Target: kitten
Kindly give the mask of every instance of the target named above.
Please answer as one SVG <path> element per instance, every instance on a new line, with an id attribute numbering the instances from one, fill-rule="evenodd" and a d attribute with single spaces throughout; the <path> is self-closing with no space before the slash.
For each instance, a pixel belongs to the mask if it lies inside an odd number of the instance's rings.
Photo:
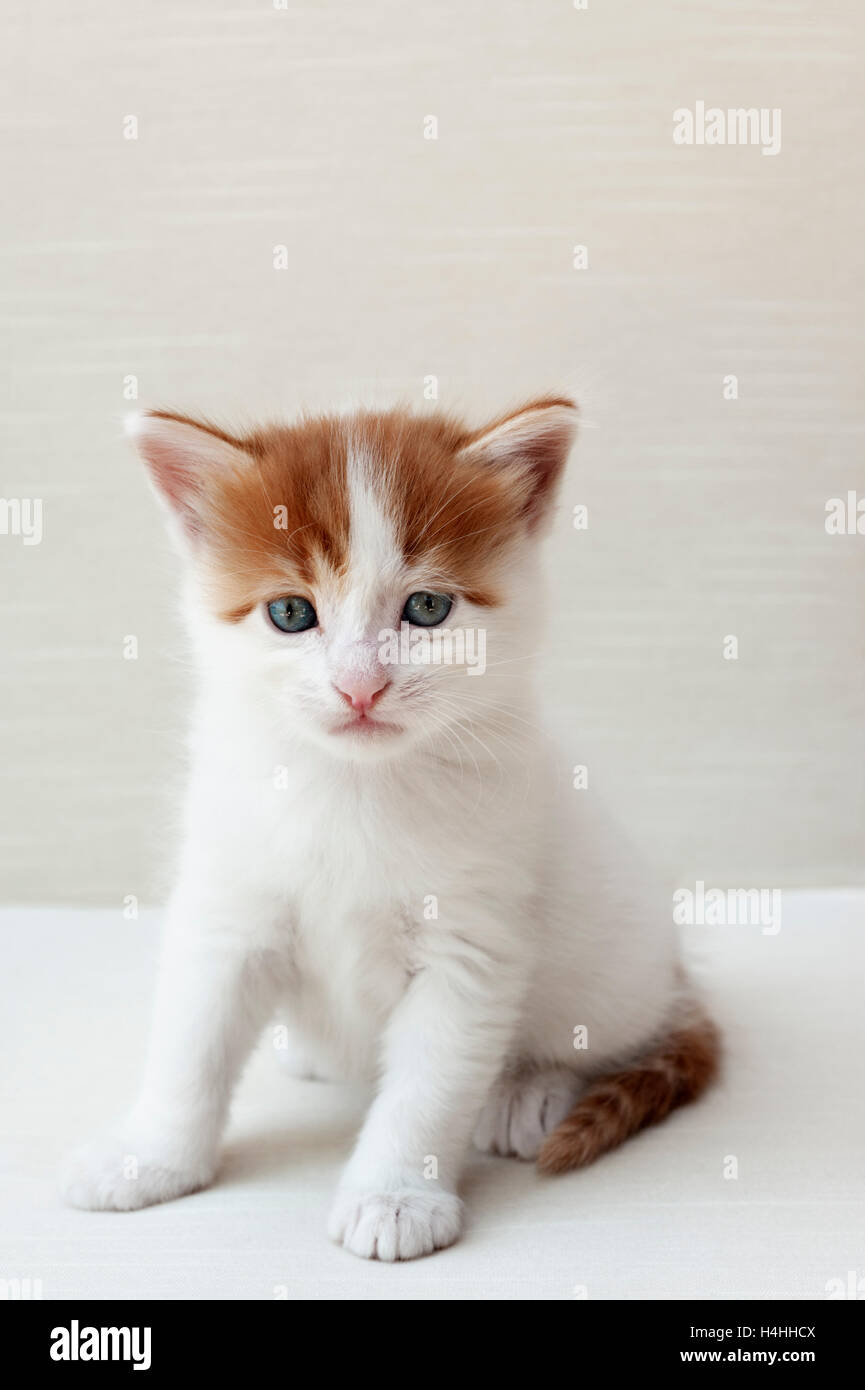
<path id="1" fill-rule="evenodd" d="M 135 438 L 185 554 L 185 611 L 201 674 L 179 880 L 170 904 L 152 1042 L 139 1099 L 116 1134 L 71 1159 L 64 1189 L 73 1206 L 127 1210 L 175 1198 L 211 1183 L 232 1089 L 262 1027 L 284 1009 L 300 1067 L 322 1074 L 376 1078 L 379 1087 L 335 1196 L 328 1230 L 356 1255 L 389 1260 L 417 1257 L 456 1240 L 463 1220 L 458 1181 L 468 1146 L 537 1161 L 550 1174 L 583 1165 L 704 1090 L 717 1070 L 718 1039 L 678 964 L 670 906 L 590 795 L 572 790 L 569 760 L 538 727 L 531 655 L 543 602 L 539 545 L 575 431 L 574 403 L 551 396 L 474 431 L 442 415 L 361 412 L 234 434 L 176 415 L 155 411 L 136 420 Z M 435 656 L 432 633 L 483 632 L 487 666 L 475 679 L 466 663 Z M 388 634 L 397 632 L 428 648 L 422 658 L 386 660 Z M 125 1176 L 128 1155 L 137 1159 L 137 1177 Z"/>

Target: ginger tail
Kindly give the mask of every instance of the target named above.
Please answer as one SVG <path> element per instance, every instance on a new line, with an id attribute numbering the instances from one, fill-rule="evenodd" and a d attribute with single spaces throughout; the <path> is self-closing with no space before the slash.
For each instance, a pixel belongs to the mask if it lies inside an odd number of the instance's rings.
<path id="1" fill-rule="evenodd" d="M 672 1030 L 658 1045 L 631 1067 L 592 1082 L 571 1113 L 545 1140 L 538 1158 L 538 1168 L 547 1173 L 556 1174 L 587 1165 L 644 1127 L 664 1119 L 675 1108 L 697 1099 L 719 1074 L 721 1048 L 719 1031 L 708 1016 L 699 1012 Z"/>

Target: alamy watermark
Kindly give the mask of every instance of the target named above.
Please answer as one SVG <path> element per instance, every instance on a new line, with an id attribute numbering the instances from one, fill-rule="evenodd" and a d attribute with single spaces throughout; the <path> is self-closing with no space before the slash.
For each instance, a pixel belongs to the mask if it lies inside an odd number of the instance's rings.
<path id="1" fill-rule="evenodd" d="M 43 502 L 41 498 L 0 498 L 0 535 L 21 537 L 24 545 L 40 545 L 43 535 Z"/>
<path id="2" fill-rule="evenodd" d="M 441 665 L 466 666 L 468 675 L 482 675 L 486 668 L 486 631 L 482 628 L 421 628 L 404 621 L 398 629 L 383 629 L 378 633 L 379 659 L 383 665 Z"/>
<path id="3" fill-rule="evenodd" d="M 677 108 L 673 113 L 673 142 L 678 145 L 745 145 L 760 146 L 762 155 L 775 156 L 781 149 L 781 108 L 729 108 L 707 107 L 705 101 L 697 100 L 693 111 L 689 108 Z"/>
<path id="4" fill-rule="evenodd" d="M 782 895 L 779 889 L 752 888 L 706 889 L 704 881 L 698 880 L 693 888 L 678 888 L 673 895 L 673 920 L 676 925 L 753 925 L 761 927 L 763 935 L 775 935 L 780 931 L 782 915 L 781 901 Z"/>
<path id="5" fill-rule="evenodd" d="M 74 1318 L 69 1327 L 60 1325 L 51 1331 L 50 1358 L 55 1361 L 119 1361 L 131 1362 L 133 1371 L 148 1370 L 151 1365 L 151 1328 L 135 1326 L 83 1326 Z"/>
<path id="6" fill-rule="evenodd" d="M 831 535 L 865 535 L 865 497 L 859 498 L 854 490 L 848 490 L 845 498 L 836 497 L 828 499 L 825 504 L 826 515 L 824 524 L 826 532 Z"/>

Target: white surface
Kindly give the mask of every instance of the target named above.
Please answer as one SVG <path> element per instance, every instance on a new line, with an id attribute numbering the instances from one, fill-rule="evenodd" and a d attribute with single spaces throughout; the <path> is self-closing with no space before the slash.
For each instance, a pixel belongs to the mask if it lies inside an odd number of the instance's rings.
<path id="1" fill-rule="evenodd" d="M 149 1008 L 159 921 L 152 913 L 133 923 L 107 912 L 5 909 L 0 915 L 2 939 L 2 1183 L 0 1187 L 0 1278 L 40 1278 L 45 1297 L 272 1299 L 280 1285 L 290 1299 L 573 1299 L 581 1285 L 589 1298 L 825 1298 L 827 1280 L 865 1273 L 865 1206 L 862 1181 L 865 1138 L 862 1086 L 865 893 L 784 894 L 780 935 L 763 937 L 758 927 L 688 928 L 702 962 L 700 973 L 727 1037 L 725 1082 L 713 1094 L 581 1173 L 548 1180 L 518 1161 L 473 1157 L 464 1186 L 470 1220 L 459 1245 L 413 1265 L 384 1266 L 362 1262 L 329 1244 L 323 1230 L 328 1203 L 363 1103 L 350 1088 L 288 1080 L 263 1042 L 238 1091 L 218 1185 L 179 1202 L 131 1214 L 92 1214 L 64 1209 L 56 1197 L 55 1169 L 66 1147 L 109 1122 L 135 1087 Z M 738 1158 L 738 1180 L 723 1178 L 725 1158 Z"/>

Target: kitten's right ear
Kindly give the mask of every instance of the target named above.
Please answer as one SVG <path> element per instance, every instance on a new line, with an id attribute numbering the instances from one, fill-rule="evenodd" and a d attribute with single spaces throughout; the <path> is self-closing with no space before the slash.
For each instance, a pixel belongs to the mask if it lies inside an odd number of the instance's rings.
<path id="1" fill-rule="evenodd" d="M 124 423 L 126 431 L 146 465 L 159 499 L 166 505 L 172 518 L 179 522 L 184 539 L 197 543 L 204 530 L 208 476 L 248 468 L 252 458 L 237 443 L 213 428 L 178 416 L 156 412 L 128 415 Z"/>

